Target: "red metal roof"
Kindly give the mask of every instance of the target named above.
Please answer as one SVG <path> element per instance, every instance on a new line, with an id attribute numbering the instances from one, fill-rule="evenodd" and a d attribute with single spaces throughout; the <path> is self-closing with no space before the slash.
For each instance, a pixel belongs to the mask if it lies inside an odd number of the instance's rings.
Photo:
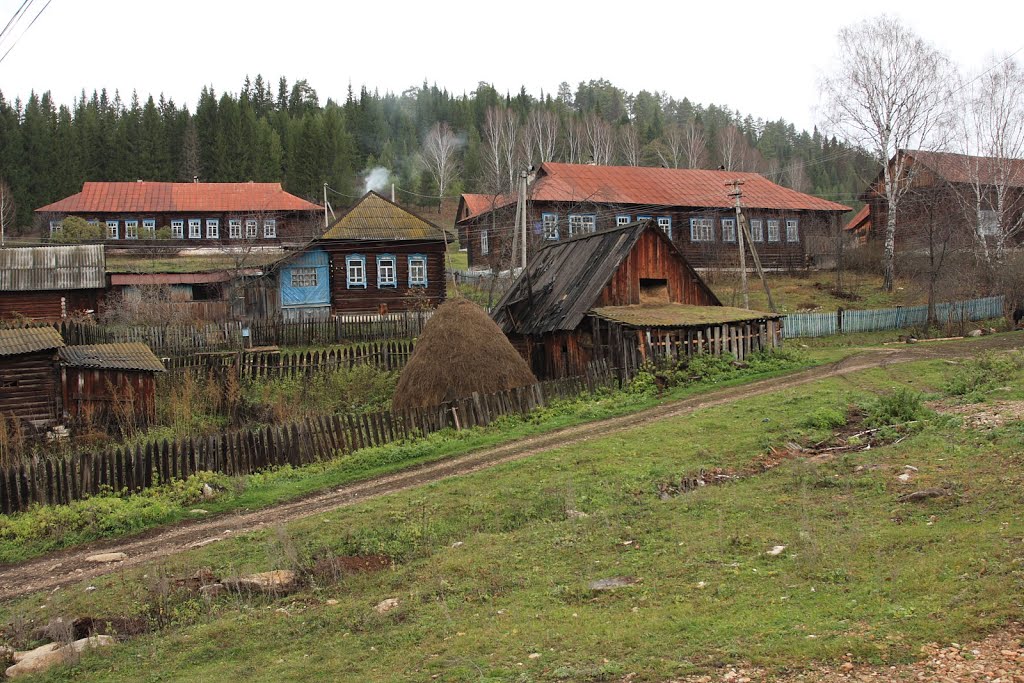
<path id="1" fill-rule="evenodd" d="M 1024 159 L 999 159 L 991 157 L 982 157 L 951 153 L 916 150 L 906 150 L 905 152 L 914 162 L 923 164 L 949 183 L 972 183 L 979 181 L 985 185 L 1000 184 L 1011 187 L 1024 187 Z"/>
<path id="2" fill-rule="evenodd" d="M 866 227 L 866 228 L 870 229 L 870 204 L 865 204 L 850 220 L 845 227 L 845 231 L 856 231 Z"/>
<path id="3" fill-rule="evenodd" d="M 38 209 L 37 212 L 71 213 L 172 212 L 241 212 L 290 211 L 320 211 L 321 207 L 284 191 L 279 183 L 182 183 L 160 182 L 85 182 L 81 192 Z"/>

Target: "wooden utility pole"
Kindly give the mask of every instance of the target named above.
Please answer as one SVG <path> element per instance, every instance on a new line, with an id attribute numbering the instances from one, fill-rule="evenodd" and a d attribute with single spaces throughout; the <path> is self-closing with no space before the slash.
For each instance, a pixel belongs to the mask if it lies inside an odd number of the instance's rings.
<path id="1" fill-rule="evenodd" d="M 742 191 L 739 187 L 745 183 L 740 180 L 736 179 L 725 184 L 728 186 L 732 185 L 733 191 L 727 194 L 735 199 L 736 229 L 736 233 L 739 255 L 739 263 L 741 283 L 741 288 L 743 299 L 743 308 L 750 309 L 748 284 L 747 279 L 744 237 L 744 232 L 740 224 L 742 220 L 741 201 Z"/>
<path id="2" fill-rule="evenodd" d="M 528 172 L 524 170 L 520 175 L 520 193 L 522 205 L 521 216 L 521 231 L 521 268 L 525 270 L 527 263 L 527 200 Z"/>

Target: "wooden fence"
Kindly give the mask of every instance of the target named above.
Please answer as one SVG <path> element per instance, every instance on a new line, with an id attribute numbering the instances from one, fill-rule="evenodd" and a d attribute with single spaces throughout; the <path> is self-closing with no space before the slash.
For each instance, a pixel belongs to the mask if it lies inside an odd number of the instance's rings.
<path id="1" fill-rule="evenodd" d="M 412 311 L 385 315 L 369 314 L 355 314 L 339 315 L 323 321 L 313 320 L 297 322 L 286 322 L 278 320 L 253 321 L 248 327 L 251 346 L 311 346 L 361 341 L 372 341 L 418 337 L 433 311 Z"/>
<path id="2" fill-rule="evenodd" d="M 327 372 L 343 368 L 350 369 L 357 365 L 371 365 L 380 370 L 393 371 L 403 368 L 411 356 L 414 348 L 412 340 L 366 342 L 340 347 L 299 352 L 291 352 L 275 350 L 247 350 L 240 352 L 207 353 L 166 359 L 165 365 L 169 371 L 222 372 L 233 372 L 242 379 L 291 377 L 303 376 L 319 372 Z"/>
<path id="3" fill-rule="evenodd" d="M 488 425 L 499 416 L 513 414 L 524 415 L 551 402 L 608 386 L 617 386 L 619 380 L 606 364 L 596 363 L 583 376 L 554 380 L 489 395 L 475 395 L 439 406 L 406 411 L 337 415 L 309 419 L 286 425 L 168 441 L 164 440 L 53 459 L 28 459 L 0 470 L 0 511 L 9 515 L 35 504 L 63 504 L 108 490 L 131 493 L 200 471 L 214 471 L 232 475 L 242 475 L 281 465 L 301 466 L 365 448 L 383 445 L 452 428 L 459 429 Z"/>
<path id="4" fill-rule="evenodd" d="M 836 334 L 897 329 L 927 324 L 928 320 L 927 306 L 913 306 L 882 309 L 856 310 L 840 310 L 833 312 L 794 314 L 785 316 L 783 329 L 785 338 L 830 336 Z M 936 318 L 940 324 L 955 324 L 1000 317 L 1004 315 L 1004 296 L 996 296 L 953 302 L 936 304 Z"/>

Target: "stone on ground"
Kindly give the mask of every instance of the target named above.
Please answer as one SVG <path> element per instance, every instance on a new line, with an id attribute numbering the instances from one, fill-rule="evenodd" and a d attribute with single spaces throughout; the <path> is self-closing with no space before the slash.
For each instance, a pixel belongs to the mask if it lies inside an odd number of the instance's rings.
<path id="1" fill-rule="evenodd" d="M 115 641 L 112 636 L 100 635 L 78 640 L 66 645 L 51 643 L 39 647 L 31 651 L 16 653 L 14 657 L 16 663 L 6 669 L 5 673 L 8 678 L 14 678 L 22 675 L 43 672 L 56 665 L 73 661 L 75 656 L 88 648 L 100 647 L 113 645 Z"/>

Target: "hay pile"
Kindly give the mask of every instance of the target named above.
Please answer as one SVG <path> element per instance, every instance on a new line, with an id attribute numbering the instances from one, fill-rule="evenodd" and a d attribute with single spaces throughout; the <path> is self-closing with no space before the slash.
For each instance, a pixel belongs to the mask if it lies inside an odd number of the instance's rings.
<path id="1" fill-rule="evenodd" d="M 482 308 L 466 299 L 453 299 L 441 305 L 428 321 L 416 343 L 413 354 L 400 377 L 393 400 L 393 407 L 397 410 L 437 405 L 478 392 L 487 394 L 536 383 L 535 378 L 528 365 Z"/>

